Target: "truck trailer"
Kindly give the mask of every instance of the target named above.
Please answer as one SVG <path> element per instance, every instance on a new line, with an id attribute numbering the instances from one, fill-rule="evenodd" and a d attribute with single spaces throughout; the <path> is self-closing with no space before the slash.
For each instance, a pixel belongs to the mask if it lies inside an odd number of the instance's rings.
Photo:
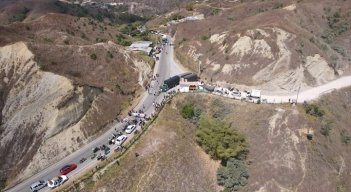
<path id="1" fill-rule="evenodd" d="M 180 76 L 176 75 L 177 76 L 174 76 L 164 81 L 163 85 L 160 88 L 162 92 L 166 92 L 167 91 L 170 89 L 171 89 L 176 86 L 179 85 L 180 80 Z"/>
<path id="2" fill-rule="evenodd" d="M 189 82 L 193 82 L 198 81 L 198 76 L 195 74 L 192 73 L 188 74 L 184 76 L 181 77 L 184 79 L 184 81 Z"/>

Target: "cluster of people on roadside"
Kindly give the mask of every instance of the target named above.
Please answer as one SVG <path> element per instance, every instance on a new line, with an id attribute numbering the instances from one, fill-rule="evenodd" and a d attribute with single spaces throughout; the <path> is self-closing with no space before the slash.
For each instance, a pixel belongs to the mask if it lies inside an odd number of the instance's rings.
<path id="1" fill-rule="evenodd" d="M 158 77 L 161 76 L 157 73 L 156 75 L 153 75 L 152 79 L 151 77 L 151 82 L 144 87 L 145 89 L 148 93 L 149 94 L 153 94 L 154 96 L 158 96 L 160 93 L 157 86 L 159 84 L 159 80 Z M 153 87 L 151 84 L 152 84 L 152 81 L 156 81 L 156 84 L 155 82 Z M 156 85 L 156 89 L 155 87 Z"/>

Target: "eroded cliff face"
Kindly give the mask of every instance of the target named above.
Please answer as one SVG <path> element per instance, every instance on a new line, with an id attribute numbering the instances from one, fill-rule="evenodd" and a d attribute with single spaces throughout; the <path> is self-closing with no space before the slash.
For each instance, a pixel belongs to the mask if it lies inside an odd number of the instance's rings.
<path id="1" fill-rule="evenodd" d="M 0 48 L 0 91 L 1 99 L 0 106 L 1 112 L 0 153 L 2 156 L 0 159 L 0 175 L 8 174 L 6 178 L 12 178 L 20 172 L 19 178 L 23 178 L 27 177 L 41 169 L 50 163 L 63 157 L 78 147 L 85 138 L 84 134 L 80 130 L 80 124 L 93 103 L 94 99 L 101 91 L 100 89 L 88 87 L 77 87 L 73 86 L 70 80 L 65 77 L 48 72 L 41 71 L 34 60 L 34 56 L 25 43 L 19 42 Z"/>
<path id="2" fill-rule="evenodd" d="M 206 3 L 199 3 L 195 5 L 193 13 L 198 12 L 204 14 L 205 18 L 201 20 L 181 23 L 171 26 L 175 32 L 175 53 L 178 60 L 188 69 L 198 72 L 200 67 L 202 79 L 216 83 L 228 83 L 234 86 L 243 85 L 250 85 L 272 93 L 292 93 L 297 91 L 300 87 L 304 89 L 321 85 L 345 75 L 350 74 L 350 58 L 347 53 L 350 49 L 350 16 L 349 11 L 351 4 L 347 3 L 328 0 L 298 2 L 289 0 L 279 0 L 274 1 L 251 1 L 218 4 L 212 8 Z M 173 13 L 173 17 L 178 14 L 190 15 L 180 11 Z"/>

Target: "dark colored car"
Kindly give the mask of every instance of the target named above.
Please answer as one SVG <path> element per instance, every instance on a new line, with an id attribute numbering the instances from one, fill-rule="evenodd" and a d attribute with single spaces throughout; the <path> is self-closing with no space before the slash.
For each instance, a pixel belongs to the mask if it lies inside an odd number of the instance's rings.
<path id="1" fill-rule="evenodd" d="M 77 168 L 77 165 L 75 164 L 68 164 L 70 165 L 66 165 L 60 169 L 60 173 L 61 175 L 65 175 L 72 171 L 73 170 Z"/>

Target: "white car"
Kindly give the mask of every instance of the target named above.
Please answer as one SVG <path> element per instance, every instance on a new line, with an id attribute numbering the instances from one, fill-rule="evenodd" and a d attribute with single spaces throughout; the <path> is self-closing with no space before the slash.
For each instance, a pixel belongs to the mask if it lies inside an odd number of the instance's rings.
<path id="1" fill-rule="evenodd" d="M 122 145 L 122 144 L 128 137 L 126 135 L 122 135 L 118 137 L 117 136 L 115 143 L 118 145 Z"/>
<path id="2" fill-rule="evenodd" d="M 128 135 L 129 134 L 133 132 L 136 128 L 136 125 L 131 125 L 127 126 L 127 127 L 125 131 Z"/>
<path id="3" fill-rule="evenodd" d="M 65 175 L 60 175 L 62 176 L 58 176 L 54 178 L 53 179 L 48 181 L 48 187 L 54 189 L 52 188 L 56 188 L 56 187 L 61 185 L 68 180 L 68 177 Z"/>
<path id="4" fill-rule="evenodd" d="M 146 115 L 143 113 L 136 113 L 134 112 L 130 114 L 133 116 L 139 118 L 145 118 Z"/>
<path id="5" fill-rule="evenodd" d="M 47 181 L 39 180 L 41 181 L 38 181 L 34 183 L 30 186 L 30 188 L 32 192 L 36 192 L 43 188 L 47 186 Z"/>

